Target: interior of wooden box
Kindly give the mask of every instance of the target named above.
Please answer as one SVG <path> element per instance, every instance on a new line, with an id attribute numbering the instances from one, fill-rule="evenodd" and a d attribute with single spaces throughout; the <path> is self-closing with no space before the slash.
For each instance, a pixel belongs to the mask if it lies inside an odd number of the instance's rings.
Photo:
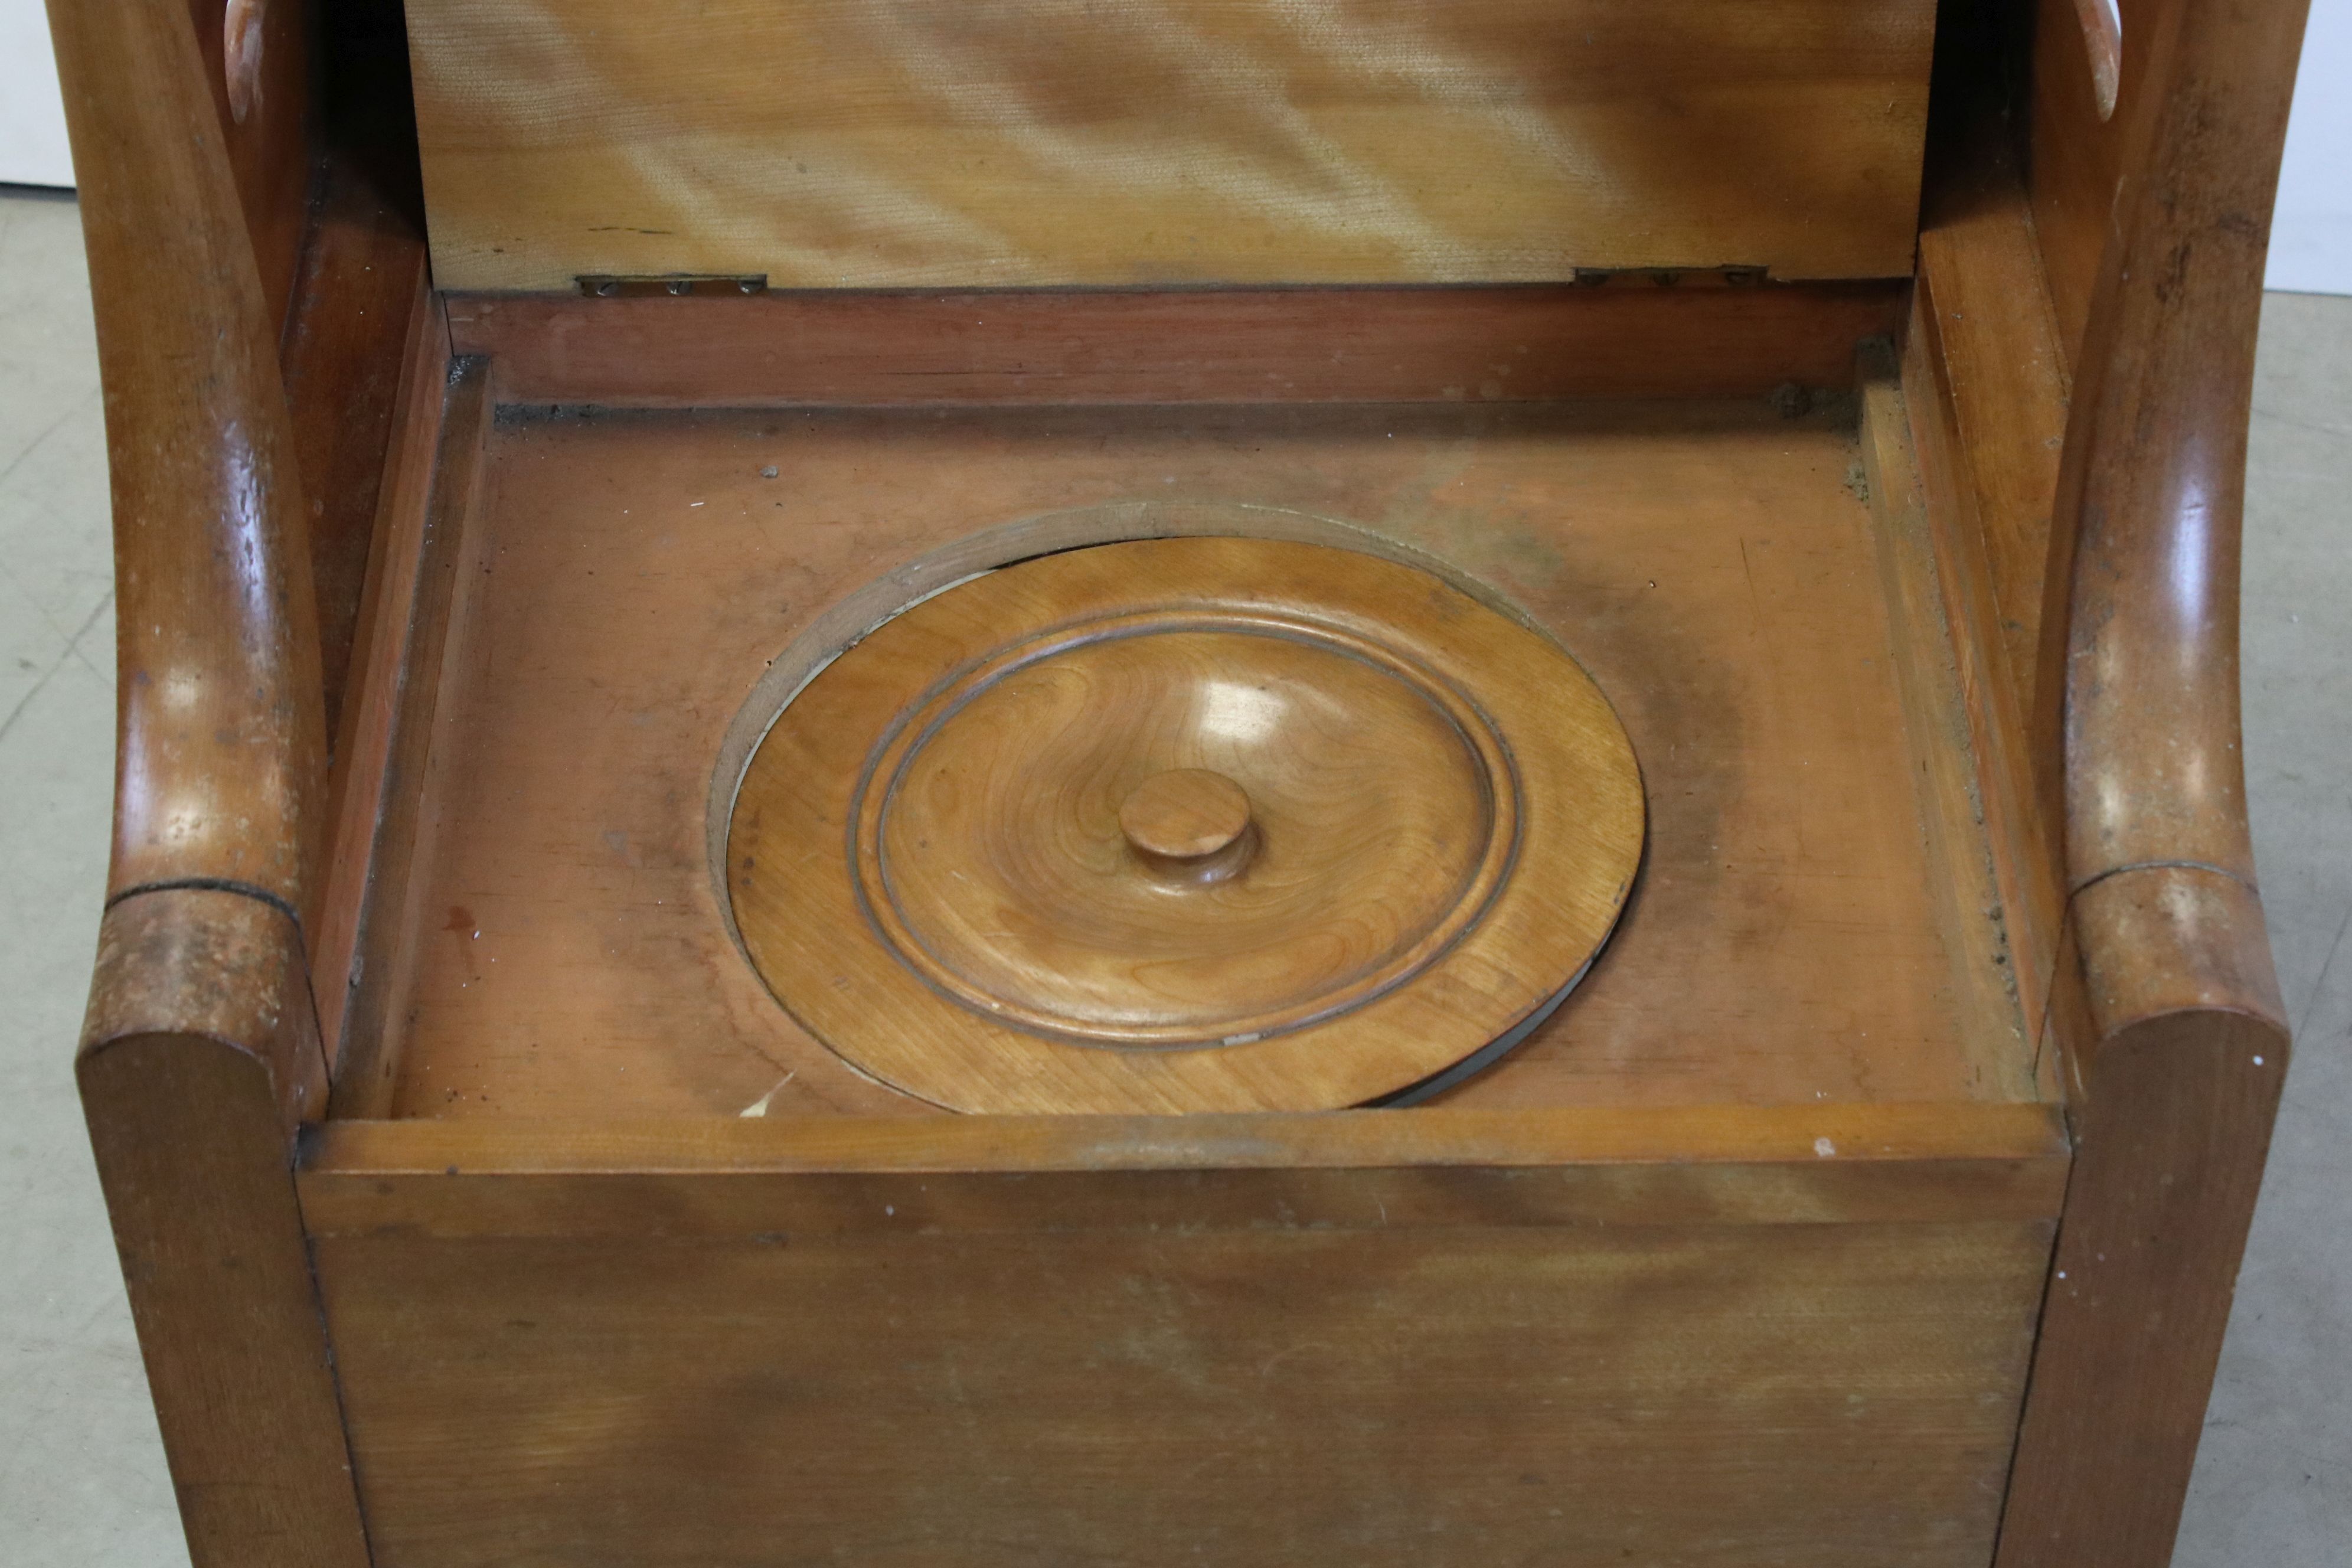
<path id="1" fill-rule="evenodd" d="M 335 1110 L 360 1117 L 798 1116 L 924 1111 L 923 1103 L 865 1078 L 799 1027 L 732 942 L 710 869 L 709 805 L 729 735 L 772 659 L 852 594 L 955 542 L 1009 528 L 999 555 L 1036 549 L 1036 519 L 1113 516 L 1108 536 L 1334 521 L 1423 552 L 1498 594 L 1563 641 L 1616 704 L 1643 767 L 1651 820 L 1645 864 L 1622 926 L 1578 991 L 1516 1051 L 1439 1101 L 1479 1108 L 2030 1100 L 2036 1091 L 1979 839 L 1926 781 L 1968 764 L 1943 620 L 1904 610 L 1936 595 L 1871 495 L 1854 396 L 1698 401 L 645 410 L 506 405 L 488 426 L 455 563 L 447 641 L 412 861 L 383 960 L 380 1037 L 345 1040 Z"/>
<path id="2" fill-rule="evenodd" d="M 844 1116 L 929 1109 L 852 1068 L 796 1023 L 735 944 L 711 862 L 764 672 L 802 637 L 850 636 L 881 580 L 919 584 L 1050 549 L 1167 531 L 1350 531 L 1370 549 L 1420 552 L 1555 635 L 1617 706 L 1643 769 L 1650 820 L 1643 868 L 1621 929 L 1559 1012 L 1440 1103 L 1501 1108 L 1935 1102 L 2042 1099 L 2040 927 L 2017 928 L 2014 770 L 1971 749 L 2010 731 L 2005 644 L 2031 641 L 2039 556 L 1986 520 L 1990 568 L 1931 541 L 1892 357 L 1851 388 L 1858 341 L 1896 336 L 1919 243 L 1935 5 L 1804 0 L 1633 13 L 1589 0 L 1340 5 L 1318 22 L 1255 0 L 1099 9 L 1034 0 L 977 9 L 811 1 L 662 16 L 413 0 L 406 5 L 434 283 L 464 374 L 406 484 L 425 521 L 380 537 L 370 593 L 401 633 L 354 665 L 339 873 L 325 921 L 352 982 L 324 1006 L 344 1118 Z M 1949 353 L 2038 314 L 2039 299 L 1970 312 L 1947 276 Z M 383 766 L 383 826 L 356 779 Z"/>

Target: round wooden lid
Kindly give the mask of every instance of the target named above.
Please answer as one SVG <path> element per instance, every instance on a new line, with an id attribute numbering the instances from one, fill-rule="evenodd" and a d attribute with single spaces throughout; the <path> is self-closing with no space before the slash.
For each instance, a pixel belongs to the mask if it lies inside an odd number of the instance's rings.
<path id="1" fill-rule="evenodd" d="M 788 704 L 751 758 L 730 818 L 728 880 L 744 947 L 779 1000 L 834 1050 L 875 1077 L 939 1105 L 977 1112 L 1330 1110 L 1388 1096 L 1444 1072 L 1539 1014 L 1583 971 L 1622 910 L 1640 858 L 1645 808 L 1631 745 L 1601 692 L 1558 645 L 1415 566 L 1328 546 L 1236 538 L 1183 538 L 1077 549 L 996 571 L 914 605 L 842 654 Z"/>

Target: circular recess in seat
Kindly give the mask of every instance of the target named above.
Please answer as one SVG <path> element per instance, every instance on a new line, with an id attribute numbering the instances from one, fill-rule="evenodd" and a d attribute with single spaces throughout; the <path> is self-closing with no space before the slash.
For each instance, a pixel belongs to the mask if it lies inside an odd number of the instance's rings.
<path id="1" fill-rule="evenodd" d="M 942 1106 L 991 1112 L 1336 1109 L 1397 1093 L 1475 1057 L 1549 1006 L 1604 942 L 1631 887 L 1644 830 L 1640 779 L 1629 742 L 1601 693 L 1557 644 L 1412 565 L 1325 545 L 1208 536 L 1097 545 L 1010 565 L 919 602 L 847 648 L 783 709 L 745 770 L 729 822 L 728 887 L 744 948 L 777 998 L 833 1049 L 875 1077 Z"/>

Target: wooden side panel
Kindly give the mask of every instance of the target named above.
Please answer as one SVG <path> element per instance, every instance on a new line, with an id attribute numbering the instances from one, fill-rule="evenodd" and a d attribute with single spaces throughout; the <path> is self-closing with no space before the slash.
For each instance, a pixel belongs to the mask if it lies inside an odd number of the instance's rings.
<path id="1" fill-rule="evenodd" d="M 2284 1026 L 2242 1014 L 2193 1012 L 2155 1018 L 2102 1042 L 2077 1123 L 2079 1144 L 2006 1514 L 1998 1568 L 2161 1568 L 2170 1561 L 2288 1061 Z"/>
<path id="2" fill-rule="evenodd" d="M 2079 353 L 2119 171 L 2120 126 L 2099 119 L 2094 78 L 2076 0 L 2032 0 L 2030 11 L 2031 85 L 2023 131 L 2037 245 L 2049 279 L 2062 343 L 2070 364 Z M 2140 40 L 2126 17 L 2126 59 L 2140 53 Z"/>
<path id="3" fill-rule="evenodd" d="M 381 469 L 362 586 L 351 630 L 351 662 L 331 773 L 327 852 L 315 912 L 306 926 L 317 985 L 320 1036 L 331 1063 L 338 1056 L 356 967 L 357 948 L 379 828 L 392 780 L 390 764 L 417 599 L 418 576 L 425 565 L 451 367 L 446 328 L 437 297 L 425 295 L 420 276 Z"/>
<path id="4" fill-rule="evenodd" d="M 1854 1185 L 1842 1223 L 1733 1223 L 1780 1178 L 1749 1165 L 1667 1218 L 1656 1197 L 1689 1169 L 1101 1173 L 1085 1175 L 670 1176 L 546 1175 L 509 1205 L 480 1191 L 500 1176 L 346 1173 L 331 1203 L 305 1177 L 379 1568 L 677 1568 L 1203 1561 L 1229 1564 L 1786 1564 L 1979 1568 L 1987 1562 L 2051 1231 L 2037 1207 L 1948 1197 L 1899 1222 Z M 464 1184 L 467 1199 L 436 1205 L 422 1189 Z M 620 1203 L 643 1228 L 601 1224 Z"/>
<path id="5" fill-rule="evenodd" d="M 2063 888 L 2052 831 L 2038 815 L 2031 744 L 2024 716 L 2031 710 L 2030 694 L 2020 690 L 2004 653 L 2010 623 L 2001 613 L 1983 519 L 1995 503 L 1996 486 L 1976 478 L 1989 450 L 1969 444 L 1958 423 L 1953 375 L 1988 367 L 1973 356 L 1955 366 L 1940 330 L 1942 311 L 1924 274 L 1902 363 L 1902 385 L 1918 467 L 1927 528 L 1952 639 L 1954 668 L 1976 763 L 1974 790 L 2020 1015 L 2034 1043 L 2033 1057 L 2044 1093 L 2055 1096 L 2059 1087 L 2047 1033 L 2053 1017 L 2052 988 L 2072 983 L 2061 965 Z"/>
<path id="6" fill-rule="evenodd" d="M 1255 0 L 1011 0 L 954 6 L 926 0 L 728 0 L 683 11 L 601 0 L 415 0 L 409 15 L 436 277 L 456 289 L 560 289 L 582 274 L 754 273 L 788 287 L 1558 280 L 1582 268 L 1749 266 L 1786 278 L 1903 276 L 1910 271 L 1933 21 L 1928 0 L 1670 1 L 1633 8 L 1604 0 L 1347 0 L 1309 9 Z"/>
<path id="7" fill-rule="evenodd" d="M 2047 274 L 2063 352 L 2070 364 L 2080 353 L 2104 248 L 2112 234 L 2112 207 L 2122 170 L 2125 131 L 2147 67 L 2150 37 L 2160 23 L 2168 0 L 2116 0 L 2122 34 L 2116 112 L 2102 116 L 2094 45 L 2084 28 L 2077 0 L 2021 0 L 2017 40 L 2026 99 L 2020 122 L 2038 248 Z"/>
<path id="8" fill-rule="evenodd" d="M 108 910 L 77 1075 L 194 1568 L 370 1568 L 326 1339 L 289 1164 L 294 1123 L 321 1109 L 324 1081 L 299 932 L 283 911 L 243 893 L 182 889 L 131 895 Z"/>
<path id="9" fill-rule="evenodd" d="M 338 1115 L 369 1114 L 385 1093 L 401 1026 L 395 1012 L 415 957 L 416 905 L 436 841 L 438 779 L 446 750 L 436 752 L 436 738 L 449 724 L 447 688 L 462 678 L 471 561 L 479 542 L 475 523 L 489 419 L 488 366 L 474 359 L 452 363 L 437 431 L 439 440 L 420 533 L 390 542 L 400 552 L 383 579 L 377 652 L 383 680 L 368 694 L 367 733 L 382 771 L 363 786 L 372 800 L 350 799 L 338 827 L 339 879 L 332 901 L 341 968 L 327 979 L 343 994 L 331 1014 L 341 1026 L 331 1044 L 336 1058 L 335 1101 Z"/>
<path id="10" fill-rule="evenodd" d="M 2032 731 L 2052 548 L 2052 521 L 2066 412 L 2068 370 L 2003 87 L 2001 9 L 1948 5 L 1939 16 L 1937 129 L 1932 138 L 1923 208 L 1919 268 L 1901 356 L 1901 380 L 1945 612 L 1954 630 L 1955 670 L 1976 758 L 1976 795 L 2010 944 L 2021 1013 L 2033 1035 L 2044 1093 L 2058 1092 L 2049 1025 L 2072 1015 L 2052 990 L 2073 983 L 2061 961 L 2063 887 L 2056 824 L 2037 791 L 2037 735 Z"/>
<path id="11" fill-rule="evenodd" d="M 310 216 L 314 126 L 312 8 L 303 4 L 236 5 L 243 87 L 232 94 L 226 34 L 230 6 L 226 0 L 184 0 L 193 26 L 200 70 L 189 83 L 212 104 L 218 143 L 226 153 L 275 332 L 286 331 L 293 310 Z"/>
<path id="12" fill-rule="evenodd" d="M 1968 997 L 1963 1015 L 1998 1037 L 1982 1053 L 2029 1060 L 2028 1013 L 2018 980 L 2004 895 L 1987 834 L 1986 776 L 1964 687 L 1963 663 L 1947 611 L 1951 596 L 1914 454 L 1906 410 L 1891 345 L 1872 342 L 1860 354 L 1863 462 L 1878 528 L 1878 555 L 1930 864 L 1955 984 Z"/>
<path id="13" fill-rule="evenodd" d="M 1926 335 L 1915 347 L 1933 359 L 1937 393 L 1955 437 L 1953 481 L 1967 488 L 1985 578 L 1987 671 L 2010 689 L 1999 700 L 2019 716 L 2032 711 L 2054 500 L 2067 410 L 2068 370 L 2025 196 L 1993 136 L 1975 141 L 1983 156 L 1973 175 L 1940 190 L 1922 235 L 1916 319 Z"/>
<path id="14" fill-rule="evenodd" d="M 341 159 L 327 168 L 280 358 L 285 391 L 310 515 L 310 561 L 317 598 L 326 732 L 338 734 L 382 493 L 391 475 L 417 317 L 426 312 L 427 275 L 422 237 L 402 211 Z"/>

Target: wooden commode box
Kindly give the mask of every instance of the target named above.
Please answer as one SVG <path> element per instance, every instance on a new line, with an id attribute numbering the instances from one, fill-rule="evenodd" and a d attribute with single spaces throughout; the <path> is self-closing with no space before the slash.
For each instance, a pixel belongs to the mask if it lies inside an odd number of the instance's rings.
<path id="1" fill-rule="evenodd" d="M 2246 836 L 2235 687 L 2238 505 L 2263 248 L 2303 12 L 2298 0 L 1789 0 L 1637 6 L 1601 0 L 792 0 L 698 7 L 443 0 L 52 0 L 98 302 L 116 511 L 122 676 L 116 848 L 79 1081 L 197 1568 L 773 1568 L 785 1564 L 1538 1564 L 1577 1568 L 2160 1568 L 2168 1556 L 2288 1053 Z"/>

